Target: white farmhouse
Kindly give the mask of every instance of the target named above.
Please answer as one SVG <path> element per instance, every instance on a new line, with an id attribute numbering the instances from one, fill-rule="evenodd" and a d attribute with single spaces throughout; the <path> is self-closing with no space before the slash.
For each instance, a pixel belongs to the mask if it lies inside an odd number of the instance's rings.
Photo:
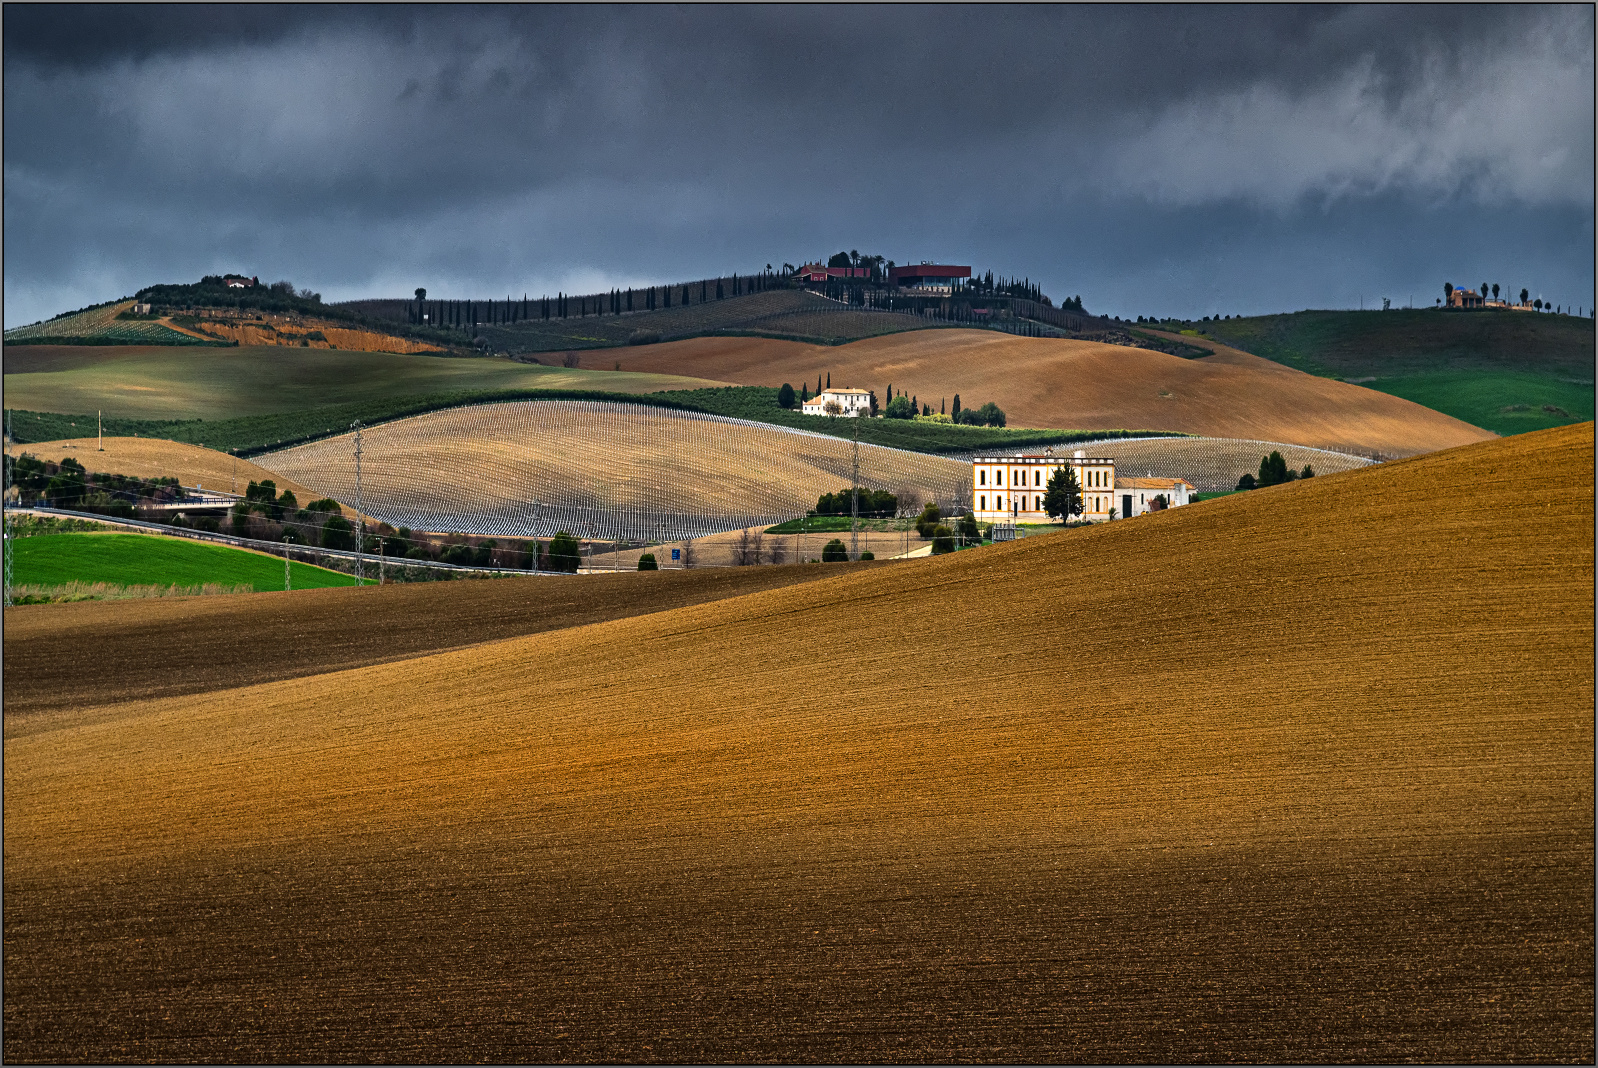
<path id="1" fill-rule="evenodd" d="M 835 415 L 843 417 L 870 416 L 870 393 L 866 390 L 851 388 L 829 388 L 804 402 L 802 408 L 804 415 Z M 836 411 L 828 411 L 828 404 L 836 406 Z"/>

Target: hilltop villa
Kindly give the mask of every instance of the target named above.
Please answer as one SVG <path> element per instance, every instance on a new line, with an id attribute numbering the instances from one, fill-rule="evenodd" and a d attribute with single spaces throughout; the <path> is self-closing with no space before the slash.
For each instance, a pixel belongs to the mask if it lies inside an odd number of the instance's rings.
<path id="1" fill-rule="evenodd" d="M 1182 479 L 1116 477 L 1114 458 L 1085 456 L 1079 449 L 1070 458 L 1049 453 L 977 458 L 973 459 L 972 508 L 977 522 L 1050 523 L 1043 501 L 1050 478 L 1060 469 L 1070 467 L 1081 489 L 1083 512 L 1075 518 L 1097 521 L 1140 515 L 1150 511 L 1156 497 L 1163 495 L 1169 507 L 1189 504 L 1194 487 Z"/>
<path id="2" fill-rule="evenodd" d="M 871 403 L 869 391 L 855 388 L 835 388 L 829 387 L 809 400 L 805 401 L 802 406 L 803 413 L 807 415 L 833 415 L 843 417 L 851 417 L 870 416 Z M 828 404 L 836 406 L 836 411 L 827 411 Z"/>

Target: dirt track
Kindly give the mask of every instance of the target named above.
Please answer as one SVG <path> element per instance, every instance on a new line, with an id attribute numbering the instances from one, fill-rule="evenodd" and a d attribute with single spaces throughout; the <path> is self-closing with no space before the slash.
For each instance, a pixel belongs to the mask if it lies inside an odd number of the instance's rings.
<path id="1" fill-rule="evenodd" d="M 923 330 L 828 347 L 765 339 L 705 338 L 618 350 L 621 369 L 698 376 L 750 385 L 815 384 L 818 374 L 831 374 L 835 384 L 874 389 L 882 400 L 889 384 L 937 407 L 958 392 L 967 407 L 993 401 L 1006 411 L 1010 426 L 1103 429 L 1151 429 L 1408 455 L 1491 438 L 1487 432 L 1405 400 L 1334 380 L 1315 377 L 1237 350 L 1217 348 L 1215 356 L 1190 361 L 1154 351 L 1080 341 L 1022 338 L 981 330 Z"/>
<path id="2" fill-rule="evenodd" d="M 803 1060 L 1589 1060 L 1593 1043 L 1593 435 L 1587 424 L 1302 482 L 1128 521 L 642 616 L 251 688 L 61 715 L 48 731 L 6 740 L 6 1059 Z"/>

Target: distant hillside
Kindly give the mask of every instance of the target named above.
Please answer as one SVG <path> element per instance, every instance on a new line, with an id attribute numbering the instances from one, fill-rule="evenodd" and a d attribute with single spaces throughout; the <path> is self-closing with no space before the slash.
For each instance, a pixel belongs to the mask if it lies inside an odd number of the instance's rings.
<path id="1" fill-rule="evenodd" d="M 1593 419 L 1595 321 L 1571 316 L 1494 310 L 1450 311 L 1422 309 L 1381 312 L 1312 311 L 1207 322 L 1196 327 L 1203 336 L 1309 373 L 1351 381 L 1413 401 L 1500 434 L 1511 434 Z"/>
<path id="2" fill-rule="evenodd" d="M 797 288 L 773 288 L 734 296 L 707 283 L 636 291 L 628 300 L 619 295 L 500 301 L 360 301 L 345 306 L 367 315 L 385 317 L 428 315 L 428 322 L 441 321 L 449 330 L 464 331 L 491 352 L 525 355 L 618 346 L 707 335 L 757 335 L 832 344 L 941 324 L 915 315 L 854 306 Z"/>
<path id="3" fill-rule="evenodd" d="M 125 298 L 6 331 L 3 340 L 8 345 L 145 345 L 190 346 L 225 345 L 229 341 L 219 338 L 208 338 L 178 329 L 154 316 L 134 316 L 130 310 L 135 302 Z"/>
<path id="4" fill-rule="evenodd" d="M 437 330 L 371 319 L 341 307 L 322 304 L 318 294 L 299 295 L 284 288 L 258 285 L 231 289 L 212 278 L 193 285 L 165 284 L 144 288 L 136 295 L 6 331 L 5 345 L 154 346 L 269 346 L 401 353 L 471 351 L 469 338 Z M 146 313 L 135 312 L 135 302 L 150 305 Z"/>

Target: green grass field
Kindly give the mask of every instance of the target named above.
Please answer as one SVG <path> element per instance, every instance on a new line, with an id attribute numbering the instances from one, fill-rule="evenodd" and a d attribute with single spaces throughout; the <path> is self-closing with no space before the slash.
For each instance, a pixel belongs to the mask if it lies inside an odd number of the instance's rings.
<path id="1" fill-rule="evenodd" d="M 1504 436 L 1592 420 L 1595 411 L 1593 384 L 1579 385 L 1548 374 L 1528 372 L 1460 370 L 1375 379 L 1364 386 L 1407 399 Z"/>
<path id="2" fill-rule="evenodd" d="M 544 366 L 490 358 L 468 358 L 277 347 L 92 347 L 6 346 L 4 383 L 7 407 L 31 411 L 66 414 L 104 412 L 106 416 L 153 420 L 223 420 L 374 403 L 441 393 L 517 389 L 604 390 L 639 393 L 707 385 L 705 380 L 673 376 Z"/>
<path id="3" fill-rule="evenodd" d="M 13 580 L 20 585 L 58 586 L 73 582 L 131 585 L 165 585 L 196 586 L 205 584 L 250 585 L 258 592 L 284 589 L 283 561 L 263 554 L 166 536 L 116 533 L 68 533 L 23 538 L 14 540 Z M 291 566 L 291 584 L 294 590 L 355 585 L 353 577 L 294 561 Z"/>
<path id="4" fill-rule="evenodd" d="M 1498 310 L 1447 311 L 1420 309 L 1382 312 L 1310 311 L 1200 323 L 1201 335 L 1316 375 L 1341 378 L 1412 401 L 1499 434 L 1513 434 L 1593 419 L 1594 322 L 1591 318 Z"/>
<path id="5" fill-rule="evenodd" d="M 1319 375 L 1335 377 L 1398 377 L 1452 370 L 1537 372 L 1589 383 L 1593 382 L 1595 323 L 1589 318 L 1498 310 L 1448 311 L 1422 309 L 1387 311 L 1305 311 L 1288 314 L 1241 318 L 1197 324 L 1203 335 L 1232 346 Z"/>

